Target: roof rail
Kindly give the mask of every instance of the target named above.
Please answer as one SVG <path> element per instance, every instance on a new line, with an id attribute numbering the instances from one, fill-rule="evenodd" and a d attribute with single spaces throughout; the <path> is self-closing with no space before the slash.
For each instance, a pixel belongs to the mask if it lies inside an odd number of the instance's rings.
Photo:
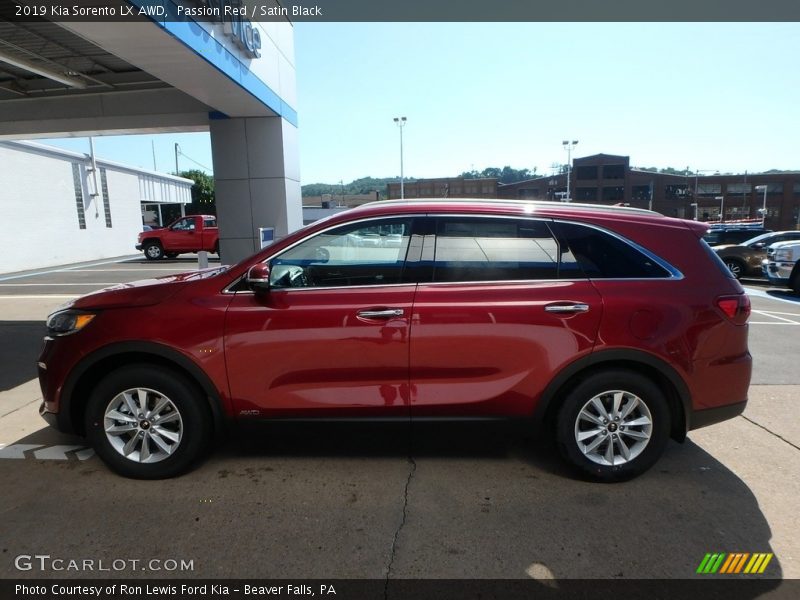
<path id="1" fill-rule="evenodd" d="M 476 198 L 415 198 L 403 200 L 397 199 L 382 200 L 365 203 L 360 206 L 388 205 L 386 204 L 407 205 L 418 203 L 434 203 L 439 204 L 452 202 L 454 204 L 483 204 L 487 203 L 502 204 L 514 206 L 524 206 L 548 208 L 554 208 L 579 211 L 599 210 L 632 214 L 656 215 L 664 216 L 660 213 L 646 209 L 624 206 L 582 203 L 569 203 L 552 201 L 493 198 L 480 199 Z"/>

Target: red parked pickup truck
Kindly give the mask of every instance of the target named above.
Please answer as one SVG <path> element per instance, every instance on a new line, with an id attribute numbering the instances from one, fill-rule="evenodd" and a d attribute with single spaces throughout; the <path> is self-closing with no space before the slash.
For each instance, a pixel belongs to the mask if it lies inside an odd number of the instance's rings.
<path id="1" fill-rule="evenodd" d="M 205 251 L 219 254 L 218 230 L 215 215 L 193 215 L 179 218 L 167 227 L 144 231 L 139 234 L 136 249 L 143 251 L 146 258 L 150 260 L 158 260 L 165 257 L 172 258 L 182 253 Z"/>

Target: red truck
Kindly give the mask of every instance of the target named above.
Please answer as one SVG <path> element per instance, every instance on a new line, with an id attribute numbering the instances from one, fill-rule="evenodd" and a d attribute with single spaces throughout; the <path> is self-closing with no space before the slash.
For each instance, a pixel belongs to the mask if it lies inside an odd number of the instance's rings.
<path id="1" fill-rule="evenodd" d="M 158 260 L 165 257 L 172 258 L 182 253 L 205 251 L 219 254 L 219 237 L 215 215 L 192 215 L 179 218 L 167 227 L 144 231 L 139 234 L 136 249 L 143 251 L 146 258 L 150 260 Z"/>

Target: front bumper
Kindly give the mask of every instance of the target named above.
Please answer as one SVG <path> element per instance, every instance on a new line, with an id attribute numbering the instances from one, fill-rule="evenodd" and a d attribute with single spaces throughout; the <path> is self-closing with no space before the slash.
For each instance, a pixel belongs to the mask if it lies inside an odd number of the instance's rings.
<path id="1" fill-rule="evenodd" d="M 137 243 L 135 246 L 135 249 L 139 251 L 140 251 L 144 248 L 143 247 L 141 243 Z"/>
<path id="2" fill-rule="evenodd" d="M 772 285 L 788 286 L 790 282 L 792 272 L 794 268 L 794 263 L 781 263 L 769 261 L 762 262 L 762 267 L 765 276 Z"/>

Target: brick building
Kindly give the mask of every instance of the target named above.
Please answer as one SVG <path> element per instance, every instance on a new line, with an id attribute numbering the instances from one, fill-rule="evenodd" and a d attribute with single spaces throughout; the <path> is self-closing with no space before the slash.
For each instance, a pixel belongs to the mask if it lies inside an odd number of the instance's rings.
<path id="1" fill-rule="evenodd" d="M 605 204 L 623 203 L 642 208 L 650 208 L 665 215 L 704 221 L 718 221 L 723 210 L 725 221 L 760 218 L 765 196 L 762 186 L 766 186 L 766 227 L 774 230 L 798 228 L 800 216 L 800 172 L 736 175 L 699 175 L 689 172 L 680 175 L 652 172 L 630 167 L 629 156 L 599 154 L 574 159 L 570 175 L 570 194 L 574 202 Z M 448 197 L 487 197 L 559 201 L 567 196 L 567 174 L 562 173 L 508 184 L 499 183 L 494 179 L 463 180 L 458 178 L 419 180 L 406 185 L 405 197 L 444 197 L 444 185 L 449 186 Z M 388 198 L 399 198 L 399 184 L 389 184 Z"/>

